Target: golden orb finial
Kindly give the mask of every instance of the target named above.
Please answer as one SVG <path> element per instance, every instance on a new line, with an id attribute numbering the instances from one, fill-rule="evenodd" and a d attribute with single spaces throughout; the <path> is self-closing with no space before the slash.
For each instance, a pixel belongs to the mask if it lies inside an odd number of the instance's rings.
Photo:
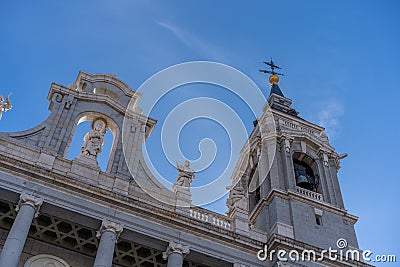
<path id="1" fill-rule="evenodd" d="M 276 75 L 274 74 L 269 77 L 269 81 L 271 85 L 273 84 L 277 84 L 279 81 L 279 77 Z"/>
<path id="2" fill-rule="evenodd" d="M 276 84 L 278 84 L 279 80 L 279 75 L 282 76 L 284 76 L 284 74 L 276 72 L 275 73 L 275 69 L 281 69 L 279 66 L 275 65 L 276 64 L 272 61 L 272 57 L 270 61 L 271 62 L 264 62 L 266 61 L 262 62 L 267 65 L 272 69 L 270 70 L 258 70 L 261 72 L 271 74 L 270 78 L 269 76 L 269 81 L 271 85 Z"/>

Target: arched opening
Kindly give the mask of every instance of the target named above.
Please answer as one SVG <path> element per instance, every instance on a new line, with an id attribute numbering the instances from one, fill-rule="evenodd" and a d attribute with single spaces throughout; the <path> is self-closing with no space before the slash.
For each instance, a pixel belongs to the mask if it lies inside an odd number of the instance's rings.
<path id="1" fill-rule="evenodd" d="M 295 152 L 293 156 L 293 162 L 295 177 L 296 186 L 315 192 L 318 192 L 319 188 L 320 179 L 319 178 L 317 164 L 312 158 L 307 155 L 303 153 L 299 153 Z"/>
<path id="2" fill-rule="evenodd" d="M 40 254 L 42 255 L 37 255 L 30 258 L 25 262 L 24 267 L 70 267 L 70 265 L 62 259 L 58 257 L 52 255 L 46 254 Z"/>
<path id="3" fill-rule="evenodd" d="M 83 114 L 77 122 L 75 129 L 72 136 L 70 137 L 69 144 L 66 151 L 67 153 L 66 157 L 70 160 L 78 159 L 82 159 L 82 154 L 87 144 L 91 142 L 90 137 L 90 133 L 96 130 L 95 128 L 98 120 L 104 121 L 106 125 L 104 133 L 101 133 L 101 144 L 97 144 L 98 147 L 97 150 L 99 153 L 92 158 L 92 162 L 100 167 L 101 171 L 106 172 L 110 169 L 110 160 L 115 152 L 116 144 L 116 137 L 117 129 L 114 122 L 103 116 L 99 114 Z"/>

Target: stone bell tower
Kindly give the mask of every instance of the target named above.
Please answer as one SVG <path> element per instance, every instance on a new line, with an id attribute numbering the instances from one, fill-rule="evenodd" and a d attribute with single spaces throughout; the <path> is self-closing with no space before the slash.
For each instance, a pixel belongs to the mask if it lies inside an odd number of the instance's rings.
<path id="1" fill-rule="evenodd" d="M 229 213 L 239 209 L 235 205 L 231 205 L 237 192 L 243 190 L 247 198 L 242 198 L 241 202 L 246 201 L 246 206 L 250 231 L 256 231 L 267 233 L 268 239 L 266 243 L 270 249 L 284 249 L 289 250 L 294 248 L 302 250 L 313 248 L 317 251 L 322 249 L 337 248 L 338 239 L 345 239 L 347 243 L 346 249 L 358 249 L 358 244 L 354 228 L 357 218 L 347 212 L 344 206 L 337 174 L 340 167 L 340 160 L 346 156 L 337 154 L 331 145 L 322 127 L 302 119 L 299 114 L 292 106 L 292 101 L 284 95 L 278 84 L 280 74 L 273 70 L 278 67 L 271 61 L 265 63 L 271 67 L 272 71 L 262 69 L 262 72 L 270 73 L 269 81 L 271 85 L 269 100 L 263 108 L 264 114 L 254 122 L 255 127 L 242 151 L 233 176 L 233 183 L 228 201 Z M 271 265 L 276 266 L 298 266 L 297 262 L 282 264 L 276 258 Z M 302 262 L 303 266 L 316 266 L 309 263 Z M 335 261 L 334 266 L 343 266 Z"/>

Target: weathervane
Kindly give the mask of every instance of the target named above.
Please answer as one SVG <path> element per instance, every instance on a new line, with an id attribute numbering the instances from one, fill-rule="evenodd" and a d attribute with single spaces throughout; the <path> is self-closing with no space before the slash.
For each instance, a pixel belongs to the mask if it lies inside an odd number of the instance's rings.
<path id="1" fill-rule="evenodd" d="M 259 70 L 260 72 L 272 74 L 271 75 L 269 78 L 270 83 L 272 84 L 280 82 L 279 81 L 279 77 L 277 76 L 286 76 L 282 73 L 275 72 L 275 69 L 281 69 L 279 66 L 275 65 L 275 64 L 272 59 L 268 62 L 266 62 L 264 61 L 263 63 L 269 66 L 271 70 Z"/>

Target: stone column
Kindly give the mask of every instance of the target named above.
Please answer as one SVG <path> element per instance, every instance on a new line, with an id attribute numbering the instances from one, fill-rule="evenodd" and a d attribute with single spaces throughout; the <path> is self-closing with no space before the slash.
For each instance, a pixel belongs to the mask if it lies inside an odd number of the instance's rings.
<path id="1" fill-rule="evenodd" d="M 168 260 L 168 262 L 167 267 L 182 267 L 183 265 L 183 260 L 187 255 L 190 251 L 188 247 L 170 240 L 168 248 L 166 250 L 163 254 L 163 258 Z"/>
<path id="2" fill-rule="evenodd" d="M 100 242 L 98 248 L 94 264 L 94 267 L 111 267 L 112 265 L 114 251 L 116 242 L 120 234 L 123 230 L 123 228 L 120 224 L 116 224 L 116 223 L 103 220 L 102 224 L 99 231 L 97 233 L 97 238 L 100 238 Z"/>
<path id="3" fill-rule="evenodd" d="M 18 266 L 19 260 L 23 250 L 33 218 L 38 216 L 38 212 L 43 202 L 43 199 L 31 196 L 24 192 L 20 195 L 20 199 L 16 209 L 17 213 L 18 212 L 14 222 L 8 235 L 0 255 L 0 266 L 9 267 L 14 267 Z"/>

